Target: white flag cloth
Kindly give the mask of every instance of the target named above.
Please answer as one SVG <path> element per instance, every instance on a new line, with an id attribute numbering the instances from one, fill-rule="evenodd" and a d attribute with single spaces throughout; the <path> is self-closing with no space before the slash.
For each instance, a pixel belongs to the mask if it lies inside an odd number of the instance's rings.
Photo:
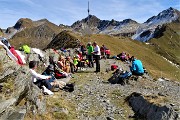
<path id="1" fill-rule="evenodd" d="M 7 54 L 13 61 L 17 62 L 18 60 L 11 52 L 6 45 L 4 45 L 0 40 L 0 45 L 4 47 L 6 49 L 7 53 Z"/>

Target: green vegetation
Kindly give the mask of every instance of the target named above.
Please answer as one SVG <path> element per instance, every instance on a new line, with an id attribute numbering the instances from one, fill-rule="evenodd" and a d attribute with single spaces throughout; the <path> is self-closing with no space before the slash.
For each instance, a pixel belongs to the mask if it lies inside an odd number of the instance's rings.
<path id="1" fill-rule="evenodd" d="M 4 35 L 3 34 L 3 32 L 1 28 L 0 29 L 0 36 Z"/>
<path id="2" fill-rule="evenodd" d="M 126 101 L 125 102 L 125 97 L 120 90 L 115 90 L 111 93 L 109 93 L 108 97 L 111 98 L 111 102 L 117 106 L 117 107 L 122 108 L 123 108 L 123 114 L 125 115 L 124 118 L 125 119 L 129 118 L 130 120 L 129 116 L 133 115 L 133 111 L 131 109 L 128 105 Z"/>
<path id="3" fill-rule="evenodd" d="M 161 106 L 161 103 L 167 103 L 169 101 L 167 97 L 163 96 L 145 96 L 145 99 L 149 102 L 153 104 L 155 104 Z"/>
<path id="4" fill-rule="evenodd" d="M 61 97 L 61 93 L 59 91 L 56 96 L 59 96 L 59 98 L 55 97 L 56 98 L 52 98 L 48 97 L 47 100 L 47 107 L 50 114 L 52 114 L 52 116 L 56 119 L 64 119 L 68 120 L 75 119 L 76 115 L 75 110 L 75 106 L 71 101 L 65 100 L 65 99 Z M 69 113 L 67 113 L 62 111 L 62 109 L 63 109 Z M 56 109 L 59 111 L 54 110 L 54 111 L 51 109 Z"/>
<path id="5" fill-rule="evenodd" d="M 36 114 L 38 115 L 34 115 L 30 113 L 29 113 L 26 115 L 25 120 L 37 119 L 38 120 L 71 120 L 76 118 L 75 107 L 75 106 L 71 101 L 67 100 L 66 100 L 63 98 L 61 96 L 62 93 L 61 92 L 57 92 L 56 94 L 55 92 L 55 95 L 51 97 L 49 96 L 46 97 L 47 111 L 46 109 L 47 113 L 45 114 L 40 115 Z"/>
<path id="6" fill-rule="evenodd" d="M 13 90 L 14 92 L 15 86 L 14 87 L 15 83 L 14 85 L 15 76 L 11 74 L 7 76 L 0 80 L 2 83 L 3 81 L 3 85 L 1 94 L 3 94 L 6 98 L 11 97 Z"/>
<path id="7" fill-rule="evenodd" d="M 3 66 L 1 60 L 0 62 L 0 73 L 4 72 L 3 71 Z"/>
<path id="8" fill-rule="evenodd" d="M 180 38 L 179 40 L 180 36 L 180 23 L 172 23 L 167 25 L 166 24 L 166 29 L 163 34 L 163 36 L 159 38 L 155 38 L 151 40 L 150 39 L 150 43 L 151 43 L 153 44 L 149 47 L 151 48 L 157 53 L 161 55 L 162 56 L 163 56 L 174 63 L 178 65 L 180 65 Z"/>

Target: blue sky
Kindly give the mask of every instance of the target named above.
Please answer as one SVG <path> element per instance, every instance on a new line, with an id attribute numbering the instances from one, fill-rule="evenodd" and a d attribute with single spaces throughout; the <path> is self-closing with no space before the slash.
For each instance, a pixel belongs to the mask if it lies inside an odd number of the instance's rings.
<path id="1" fill-rule="evenodd" d="M 88 13 L 87 12 L 88 0 L 0 0 L 0 28 L 4 29 L 8 27 L 14 26 L 17 21 L 21 18 L 29 18 L 33 20 L 37 20 L 45 18 L 54 23 L 58 25 L 61 24 L 68 25 L 72 25 L 75 21 L 83 19 L 83 18 L 87 17 Z M 130 18 L 140 23 L 144 22 L 149 18 L 170 7 L 180 10 L 180 0 L 89 0 L 90 4 L 90 14 L 94 15 L 101 19 L 102 20 L 109 20 L 114 19 L 118 21 L 121 21 L 125 19 Z"/>

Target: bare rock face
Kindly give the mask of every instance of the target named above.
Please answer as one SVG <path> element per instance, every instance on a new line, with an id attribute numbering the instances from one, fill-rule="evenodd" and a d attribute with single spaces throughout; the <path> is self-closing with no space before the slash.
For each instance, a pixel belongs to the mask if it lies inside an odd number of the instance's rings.
<path id="1" fill-rule="evenodd" d="M 144 118 L 148 120 L 176 120 L 178 119 L 178 115 L 172 108 L 165 106 L 158 106 L 154 104 L 150 103 L 139 93 L 133 93 L 128 97 L 128 101 L 130 105 L 135 113 L 135 116 L 137 116 L 141 118 Z"/>
<path id="2" fill-rule="evenodd" d="M 29 72 L 29 68 L 26 66 L 20 66 L 16 63 L 11 60 L 10 59 L 6 54 L 6 52 L 4 49 L 0 49 L 0 53 L 2 57 L 0 57 L 1 67 L 1 72 L 0 83 L 1 87 L 0 96 L 0 119 L 23 120 L 26 113 L 32 112 L 32 110 L 34 114 L 40 113 L 41 114 L 45 113 L 46 109 L 46 104 L 45 99 L 42 95 L 42 93 L 40 89 L 32 83 L 31 76 Z"/>

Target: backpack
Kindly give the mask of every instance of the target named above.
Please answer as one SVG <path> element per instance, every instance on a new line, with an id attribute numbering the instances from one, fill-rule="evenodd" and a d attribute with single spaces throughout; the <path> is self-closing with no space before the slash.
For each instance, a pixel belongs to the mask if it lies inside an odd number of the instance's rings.
<path id="1" fill-rule="evenodd" d="M 120 74 L 118 83 L 122 84 L 123 85 L 127 82 L 129 82 L 126 80 L 132 76 L 132 72 L 125 71 L 127 72 Z"/>
<path id="2" fill-rule="evenodd" d="M 57 79 L 66 78 L 66 76 L 62 73 L 57 70 L 54 71 L 55 75 L 56 80 Z"/>
<path id="3" fill-rule="evenodd" d="M 107 56 L 108 55 L 110 55 L 110 50 L 108 48 L 106 51 Z"/>
<path id="4" fill-rule="evenodd" d="M 27 45 L 23 45 L 22 48 L 23 51 L 24 49 L 24 53 L 29 54 L 31 51 L 29 46 Z"/>
<path id="5" fill-rule="evenodd" d="M 117 69 L 118 67 L 118 66 L 113 64 L 112 66 L 111 64 L 111 69 L 112 71 Z"/>
<path id="6" fill-rule="evenodd" d="M 120 75 L 121 80 L 122 79 L 126 79 L 128 78 L 133 74 L 131 72 L 126 71 L 126 72 Z"/>
<path id="7" fill-rule="evenodd" d="M 67 92 L 73 92 L 74 90 L 74 88 L 75 84 L 73 83 L 69 83 L 68 85 L 67 83 L 65 87 L 63 87 L 63 91 L 64 90 Z"/>

